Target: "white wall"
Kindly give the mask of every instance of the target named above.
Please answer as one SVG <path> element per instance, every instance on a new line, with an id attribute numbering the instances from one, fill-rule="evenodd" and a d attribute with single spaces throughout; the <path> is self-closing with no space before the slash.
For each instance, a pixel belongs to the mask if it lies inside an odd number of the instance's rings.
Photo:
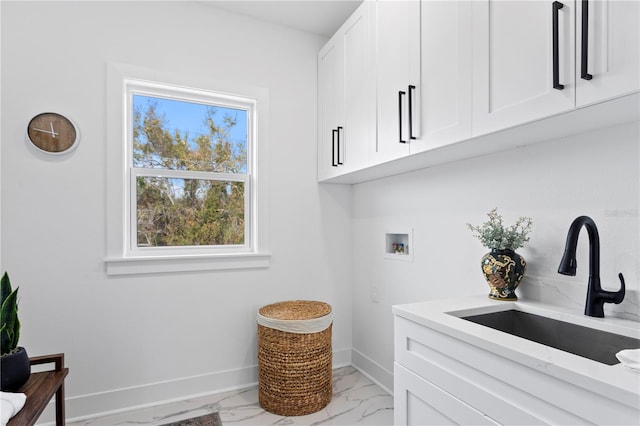
<path id="1" fill-rule="evenodd" d="M 197 2 L 1 2 L 2 125 L 1 200 L 2 264 L 21 293 L 22 344 L 31 355 L 64 352 L 70 372 L 67 382 L 67 417 L 71 418 L 245 384 L 257 380 L 255 314 L 259 306 L 286 299 L 318 299 L 332 304 L 334 313 L 334 362 L 348 363 L 351 334 L 350 242 L 348 232 L 351 204 L 349 187 L 319 186 L 316 182 L 316 54 L 325 39 L 234 15 Z M 106 67 L 108 61 L 267 88 L 270 100 L 270 215 L 271 267 L 265 270 L 173 274 L 107 278 L 103 261 L 106 253 L 105 195 Z M 81 141 L 76 151 L 63 157 L 50 157 L 30 149 L 23 136 L 30 117 L 45 110 L 67 113 L 80 127 Z"/>
<path id="2" fill-rule="evenodd" d="M 638 239 L 638 123 L 507 152 L 449 164 L 349 187 L 316 184 L 316 53 L 325 40 L 218 11 L 200 3 L 170 2 L 1 2 L 2 159 L 0 163 L 2 262 L 21 291 L 22 344 L 33 355 L 64 351 L 71 372 L 67 382 L 67 413 L 70 418 L 237 385 L 255 380 L 255 310 L 276 300 L 303 298 L 324 300 L 332 304 L 335 318 L 333 346 L 339 362 L 349 362 L 349 350 L 353 344 L 354 362 L 392 389 L 392 304 L 488 292 L 477 265 L 485 250 L 464 225 L 483 222 L 485 213 L 497 205 L 508 221 L 522 215 L 531 215 L 536 223 L 530 244 L 520 251 L 529 263 L 528 275 L 518 291 L 521 297 L 541 298 L 582 311 L 587 269 L 586 234 L 580 237 L 578 277 L 563 277 L 556 273 L 570 220 L 583 213 L 593 216 L 601 231 L 603 286 L 615 290 L 619 270 L 625 274 L 630 291 L 624 303 L 605 313 L 637 318 L 640 274 Z M 109 278 L 103 273 L 106 246 L 105 143 L 106 62 L 110 61 L 269 88 L 271 120 L 270 240 L 273 257 L 269 270 L 178 274 Z M 77 150 L 67 157 L 55 158 L 36 153 L 24 141 L 25 125 L 34 114 L 47 110 L 66 112 L 78 123 L 83 137 Z M 382 259 L 384 233 L 414 229 L 413 263 Z M 378 288 L 378 303 L 370 302 L 371 285 Z"/>
<path id="3" fill-rule="evenodd" d="M 591 216 L 599 227 L 601 246 L 601 275 L 603 288 L 613 290 L 619 289 L 618 272 L 624 273 L 628 294 L 621 305 L 606 305 L 605 314 L 639 320 L 640 311 L 639 190 L 639 136 L 638 122 L 586 134 L 555 140 L 524 148 L 435 167 L 353 186 L 353 228 L 354 250 L 353 333 L 354 361 L 367 366 L 386 387 L 392 388 L 393 352 L 392 344 L 393 332 L 392 305 L 440 298 L 489 293 L 481 273 L 480 258 L 487 251 L 466 227 L 465 223 L 480 224 L 486 220 L 486 212 L 497 206 L 508 224 L 523 216 L 531 216 L 535 223 L 530 243 L 518 251 L 528 262 L 527 274 L 516 293 L 523 299 L 541 300 L 573 308 L 579 314 L 584 310 L 588 272 L 588 238 L 584 230 L 579 239 L 577 277 L 562 276 L 556 272 L 563 252 L 567 232 L 573 219 L 581 215 Z M 413 263 L 383 259 L 384 236 L 386 232 L 401 232 L 407 228 L 413 228 Z M 371 286 L 377 288 L 379 303 L 371 302 Z"/>

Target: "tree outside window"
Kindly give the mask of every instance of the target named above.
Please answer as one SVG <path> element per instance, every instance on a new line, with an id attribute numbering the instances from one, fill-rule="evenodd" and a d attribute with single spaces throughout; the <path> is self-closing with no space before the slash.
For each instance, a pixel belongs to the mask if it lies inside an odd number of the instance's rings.
<path id="1" fill-rule="evenodd" d="M 213 96 L 208 102 L 202 96 L 196 101 L 175 95 L 169 97 L 143 91 L 135 91 L 131 93 L 131 225 L 131 243 L 136 248 L 209 246 L 221 247 L 246 246 L 250 244 L 250 172 L 251 106 Z"/>

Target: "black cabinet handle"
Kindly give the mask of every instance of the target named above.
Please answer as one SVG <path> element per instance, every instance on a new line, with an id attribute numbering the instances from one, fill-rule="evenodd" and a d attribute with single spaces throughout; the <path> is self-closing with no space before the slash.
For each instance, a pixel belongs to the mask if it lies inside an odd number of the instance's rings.
<path id="1" fill-rule="evenodd" d="M 581 31 L 581 78 L 586 80 L 590 80 L 594 77 L 587 72 L 588 64 L 587 66 L 588 58 L 588 30 L 589 24 L 588 19 L 588 10 L 589 4 L 588 0 L 582 0 L 582 8 Z"/>
<path id="2" fill-rule="evenodd" d="M 405 143 L 407 142 L 403 139 L 402 130 L 402 122 L 403 124 L 402 115 L 402 104 L 403 96 L 407 93 L 403 91 L 399 91 L 398 94 L 399 94 L 398 99 L 399 103 L 398 107 L 399 113 L 399 143 Z"/>
<path id="3" fill-rule="evenodd" d="M 565 86 L 559 83 L 559 20 L 558 11 L 563 8 L 564 5 L 558 1 L 554 1 L 552 4 L 552 14 L 553 48 L 553 88 L 559 90 L 563 90 Z"/>
<path id="4" fill-rule="evenodd" d="M 413 134 L 412 130 L 413 126 L 412 117 L 413 117 L 412 104 L 412 94 L 416 87 L 413 85 L 409 85 L 408 88 L 408 118 L 409 136 L 409 140 L 416 139 L 416 138 Z"/>
<path id="5" fill-rule="evenodd" d="M 332 129 L 332 165 L 333 167 L 337 167 L 338 165 L 336 161 L 336 133 L 338 132 L 337 129 Z"/>
<path id="6" fill-rule="evenodd" d="M 343 129 L 343 127 L 339 126 L 337 128 L 337 164 L 339 165 L 343 165 L 343 161 L 341 156 L 341 152 L 343 148 L 341 148 L 341 141 L 340 136 Z"/>

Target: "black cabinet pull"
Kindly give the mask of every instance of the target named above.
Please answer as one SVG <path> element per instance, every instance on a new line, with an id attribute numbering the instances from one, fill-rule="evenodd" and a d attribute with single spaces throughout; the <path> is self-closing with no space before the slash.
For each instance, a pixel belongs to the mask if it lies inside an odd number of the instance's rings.
<path id="1" fill-rule="evenodd" d="M 588 67 L 588 30 L 589 24 L 588 19 L 588 10 L 589 4 L 588 0 L 582 0 L 582 8 L 581 31 L 581 78 L 586 80 L 590 80 L 594 77 L 590 74 L 589 74 L 587 69 Z"/>
<path id="2" fill-rule="evenodd" d="M 343 127 L 339 126 L 337 128 L 337 164 L 339 165 L 343 165 L 343 161 L 341 157 L 341 151 L 345 148 L 341 147 L 341 141 L 340 136 L 343 129 Z"/>
<path id="3" fill-rule="evenodd" d="M 416 87 L 413 85 L 409 85 L 408 88 L 408 119 L 409 135 L 409 139 L 412 140 L 416 139 L 416 138 L 413 134 L 412 130 L 413 126 L 412 118 L 413 116 L 412 105 L 412 94 Z"/>
<path id="4" fill-rule="evenodd" d="M 337 129 L 332 129 L 332 165 L 333 167 L 337 167 L 338 165 L 336 161 L 336 133 L 338 132 Z"/>
<path id="5" fill-rule="evenodd" d="M 559 90 L 563 90 L 565 86 L 559 83 L 559 20 L 558 11 L 563 8 L 564 5 L 558 1 L 554 1 L 552 4 L 552 10 L 553 52 L 553 88 Z"/>
<path id="6" fill-rule="evenodd" d="M 403 91 L 399 91 L 398 94 L 399 94 L 398 98 L 399 104 L 398 103 L 399 117 L 399 143 L 405 143 L 407 142 L 403 139 L 402 130 L 402 122 L 403 124 L 402 115 L 402 104 L 403 96 L 407 93 Z"/>

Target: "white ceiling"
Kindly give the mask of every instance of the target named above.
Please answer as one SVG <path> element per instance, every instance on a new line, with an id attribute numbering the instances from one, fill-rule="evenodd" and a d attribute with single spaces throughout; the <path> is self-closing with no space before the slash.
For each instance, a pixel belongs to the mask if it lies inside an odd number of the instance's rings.
<path id="1" fill-rule="evenodd" d="M 329 37 L 337 30 L 340 26 L 362 2 L 362 0 L 236 0 L 232 1 L 224 0 L 202 0 L 203 3 L 229 11 L 250 16 L 262 20 L 308 32 Z"/>

